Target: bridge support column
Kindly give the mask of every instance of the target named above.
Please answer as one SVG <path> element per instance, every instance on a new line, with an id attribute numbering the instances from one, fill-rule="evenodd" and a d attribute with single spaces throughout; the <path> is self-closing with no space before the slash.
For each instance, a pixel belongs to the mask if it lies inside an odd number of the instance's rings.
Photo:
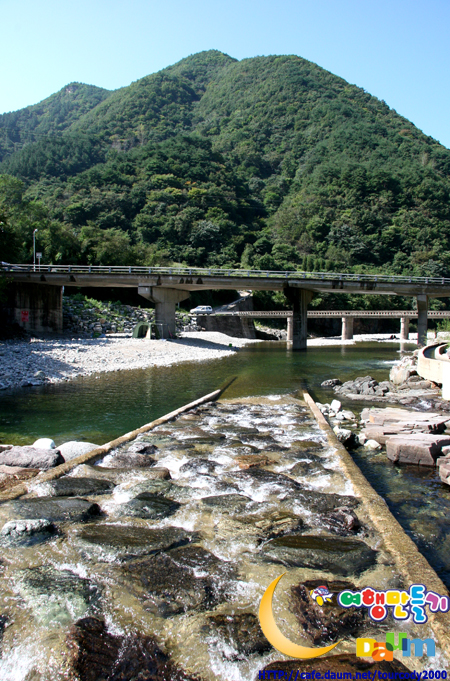
<path id="1" fill-rule="evenodd" d="M 427 344 L 427 321 L 428 301 L 428 297 L 425 295 L 417 295 L 418 323 L 417 327 L 418 331 L 418 346 L 422 347 Z"/>
<path id="2" fill-rule="evenodd" d="M 176 318 L 175 316 L 176 304 L 189 297 L 189 292 L 176 289 L 144 286 L 138 286 L 138 294 L 155 303 L 155 320 L 158 331 L 163 338 L 175 337 L 176 331 Z"/>
<path id="3" fill-rule="evenodd" d="M 10 320 L 15 322 L 28 332 L 35 333 L 61 333 L 63 329 L 63 311 L 62 307 L 63 287 L 54 285 L 42 284 L 38 285 L 29 283 L 16 283 L 11 285 L 9 299 L 5 307 Z"/>
<path id="4" fill-rule="evenodd" d="M 353 340 L 353 334 L 354 322 L 353 317 L 342 317 L 342 340 Z"/>
<path id="5" fill-rule="evenodd" d="M 291 317 L 287 317 L 287 342 L 292 344 L 293 340 L 293 318 Z"/>
<path id="6" fill-rule="evenodd" d="M 409 338 L 409 318 L 403 316 L 400 320 L 400 339 L 403 341 L 407 341 Z"/>
<path id="7" fill-rule="evenodd" d="M 296 289 L 288 287 L 284 289 L 285 296 L 293 303 L 292 330 L 292 350 L 298 351 L 307 349 L 307 307 L 313 296 L 313 292 L 303 289 Z"/>

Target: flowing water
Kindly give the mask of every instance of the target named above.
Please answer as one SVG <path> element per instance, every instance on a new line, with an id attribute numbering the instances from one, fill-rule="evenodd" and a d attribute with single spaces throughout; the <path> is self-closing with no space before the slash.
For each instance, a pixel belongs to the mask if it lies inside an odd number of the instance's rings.
<path id="1" fill-rule="evenodd" d="M 343 380 L 369 374 L 381 381 L 398 355 L 398 345 L 377 343 L 312 349 L 305 353 L 292 353 L 280 344 L 261 343 L 239 350 L 234 356 L 216 361 L 90 377 L 65 384 L 16 391 L 0 397 L 0 441 L 26 444 L 46 435 L 58 443 L 74 438 L 103 443 L 217 388 L 233 375 L 237 377 L 224 396 L 232 402 L 204 406 L 146 435 L 135 444 L 149 448 L 145 454 L 117 451 L 96 466 L 80 466 L 65 478 L 73 487 L 36 486 L 31 501 L 21 500 L 0 507 L 0 524 L 11 519 L 49 518 L 54 526 L 37 528 L 16 538 L 2 536 L 0 631 L 4 628 L 0 678 L 4 681 L 59 681 L 77 670 L 82 679 L 102 678 L 98 668 L 90 677 L 88 667 L 116 651 L 115 674 L 105 678 L 123 681 L 133 678 L 128 665 L 142 665 L 158 643 L 173 666 L 161 679 L 172 681 L 197 677 L 207 681 L 252 681 L 265 664 L 281 657 L 269 649 L 256 620 L 261 595 L 272 579 L 288 570 L 273 610 L 287 637 L 307 645 L 326 645 L 314 631 L 306 630 L 299 611 L 299 584 L 332 578 L 380 588 L 400 586 L 390 557 L 353 496 L 351 483 L 340 473 L 334 452 L 295 395 L 305 385 L 318 401 L 330 401 L 333 393 L 319 389 L 323 379 L 337 377 Z M 358 450 L 353 456 L 449 587 L 450 583 L 448 552 L 450 491 L 437 480 L 435 471 L 389 464 L 385 455 Z M 372 635 L 366 621 L 345 636 Z M 139 467 L 131 462 L 136 455 L 155 465 Z M 106 622 L 107 632 L 98 630 L 101 621 Z"/>

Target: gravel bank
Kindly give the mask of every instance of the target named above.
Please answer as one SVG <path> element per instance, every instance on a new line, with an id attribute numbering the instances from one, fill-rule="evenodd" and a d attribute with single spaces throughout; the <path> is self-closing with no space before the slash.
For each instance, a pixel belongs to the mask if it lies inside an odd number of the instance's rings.
<path id="1" fill-rule="evenodd" d="M 223 334 L 214 332 L 191 332 L 183 334 L 179 340 L 171 341 L 136 339 L 113 336 L 101 339 L 39 339 L 33 338 L 29 341 L 4 342 L 0 344 L 0 389 L 34 386 L 71 380 L 77 377 L 106 372 L 145 368 L 152 366 L 164 366 L 187 361 L 201 361 L 229 356 L 252 340 L 233 338 Z"/>

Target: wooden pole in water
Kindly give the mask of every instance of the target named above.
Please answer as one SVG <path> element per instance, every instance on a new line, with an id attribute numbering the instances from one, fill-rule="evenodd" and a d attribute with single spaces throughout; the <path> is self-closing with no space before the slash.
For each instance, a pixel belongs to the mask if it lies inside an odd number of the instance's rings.
<path id="1" fill-rule="evenodd" d="M 38 475 L 29 482 L 31 484 L 48 482 L 56 479 L 67 473 L 76 466 L 101 459 L 112 450 L 121 445 L 133 440 L 139 435 L 152 430 L 156 427 L 173 419 L 181 414 L 202 404 L 216 400 L 230 384 L 229 381 L 224 387 L 202 397 L 167 414 L 156 420 L 151 422 L 85 454 L 78 457 Z M 28 486 L 25 482 L 15 486 L 6 493 L 0 495 L 0 502 L 5 502 L 15 499 L 28 493 Z"/>

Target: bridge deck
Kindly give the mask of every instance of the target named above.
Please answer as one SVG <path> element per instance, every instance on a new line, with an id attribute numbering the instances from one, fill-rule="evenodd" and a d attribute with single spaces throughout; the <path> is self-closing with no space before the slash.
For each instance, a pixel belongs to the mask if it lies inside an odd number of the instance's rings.
<path id="1" fill-rule="evenodd" d="M 340 318 L 344 317 L 363 318 L 417 318 L 418 314 L 417 310 L 391 310 L 387 311 L 371 310 L 337 310 L 325 311 L 307 310 L 307 318 L 327 318 L 331 317 Z M 293 316 L 293 312 L 289 310 L 281 311 L 248 311 L 218 312 L 207 316 L 235 316 L 251 318 L 289 318 Z M 426 317 L 440 319 L 450 317 L 450 310 L 446 311 L 428 311 Z"/>
<path id="2" fill-rule="evenodd" d="M 90 287 L 134 287 L 145 286 L 178 289 L 188 291 L 212 289 L 253 290 L 282 290 L 287 287 L 308 290 L 314 292 L 342 292 L 351 293 L 443 297 L 450 296 L 450 279 L 438 277 L 411 277 L 387 275 L 371 275 L 324 272 L 290 272 L 246 270 L 191 268 L 140 267 L 61 265 L 36 266 L 24 264 L 22 265 L 4 265 L 0 267 L 0 272 L 17 282 L 28 283 L 44 283 L 65 286 Z"/>

